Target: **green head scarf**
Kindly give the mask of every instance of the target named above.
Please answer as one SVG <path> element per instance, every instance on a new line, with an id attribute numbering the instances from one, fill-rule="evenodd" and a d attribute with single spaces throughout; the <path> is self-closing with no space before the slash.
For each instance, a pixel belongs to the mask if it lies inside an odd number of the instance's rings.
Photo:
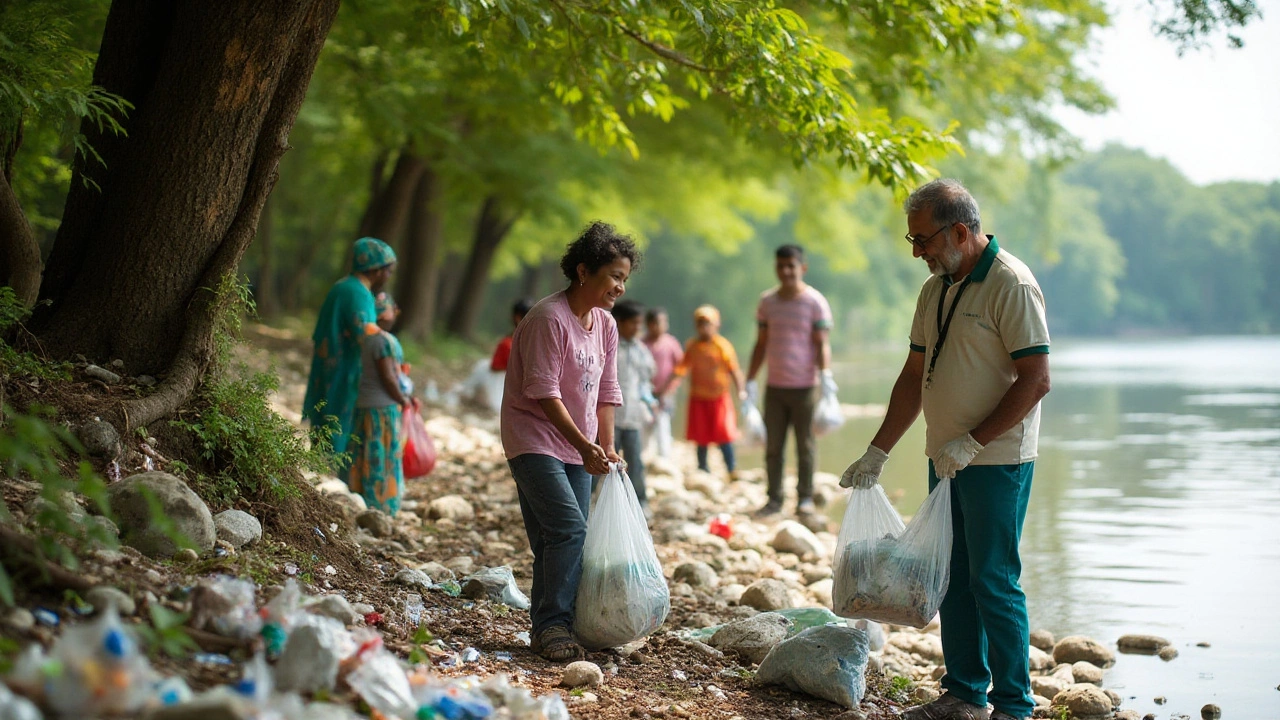
<path id="1" fill-rule="evenodd" d="M 352 269 L 356 273 L 373 271 L 391 264 L 397 261 L 396 255 L 393 249 L 383 241 L 370 237 L 363 237 L 355 242 Z"/>

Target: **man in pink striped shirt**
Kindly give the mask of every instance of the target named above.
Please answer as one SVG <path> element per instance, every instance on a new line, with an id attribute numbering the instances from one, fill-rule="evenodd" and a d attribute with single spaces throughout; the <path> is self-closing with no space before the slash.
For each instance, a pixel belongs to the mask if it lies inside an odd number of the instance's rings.
<path id="1" fill-rule="evenodd" d="M 681 342 L 668 332 L 669 320 L 666 310 L 660 307 L 650 308 L 646 315 L 646 336 L 644 341 L 653 356 L 655 363 L 653 382 L 654 393 L 665 387 L 675 368 L 682 360 L 684 352 Z M 671 430 L 671 418 L 673 406 L 672 398 L 659 396 L 658 417 L 655 418 L 654 439 L 657 455 L 662 458 L 670 458 L 673 442 Z"/>
<path id="2" fill-rule="evenodd" d="M 830 368 L 829 334 L 832 323 L 831 309 L 823 295 L 803 281 L 807 266 L 803 249 L 797 245 L 783 245 L 775 252 L 775 269 L 780 285 L 762 294 L 757 313 L 758 335 L 748 372 L 748 395 L 755 397 L 755 377 L 764 363 L 768 365 L 764 410 L 766 433 L 766 467 L 768 479 L 768 502 L 756 515 L 767 516 L 778 514 L 783 506 L 782 476 L 786 435 L 789 428 L 794 428 L 797 448 L 797 514 L 810 514 L 815 510 L 812 498 L 816 451 L 813 423 L 819 384 L 834 386 Z"/>

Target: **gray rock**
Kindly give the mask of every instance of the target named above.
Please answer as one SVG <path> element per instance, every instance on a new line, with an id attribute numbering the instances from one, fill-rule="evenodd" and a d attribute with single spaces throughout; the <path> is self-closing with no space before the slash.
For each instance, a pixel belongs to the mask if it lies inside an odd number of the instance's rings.
<path id="1" fill-rule="evenodd" d="M 34 616 L 29 610 L 20 607 L 16 607 L 5 613 L 3 624 L 7 627 L 17 632 L 24 632 L 34 628 L 36 621 Z"/>
<path id="2" fill-rule="evenodd" d="M 808 590 L 817 604 L 822 607 L 829 608 L 833 606 L 833 579 L 827 578 L 808 585 Z"/>
<path id="3" fill-rule="evenodd" d="M 531 605 L 530 601 L 516 584 L 511 568 L 506 566 L 487 568 L 465 578 L 462 584 L 462 594 L 468 598 L 479 599 L 487 599 L 505 604 L 516 609 L 527 610 Z"/>
<path id="4" fill-rule="evenodd" d="M 277 689 L 284 691 L 314 692 L 322 689 L 331 690 L 335 687 L 342 652 L 341 643 L 342 625 L 331 620 L 325 623 L 315 622 L 326 618 L 318 618 L 310 623 L 294 629 L 289 633 L 285 647 L 275 667 L 274 675 Z"/>
<path id="5" fill-rule="evenodd" d="M 708 628 L 719 624 L 719 620 L 707 612 L 695 612 L 686 617 L 683 623 L 683 627 L 694 628 Z"/>
<path id="6" fill-rule="evenodd" d="M 456 521 L 474 518 L 474 509 L 471 503 L 461 496 L 457 495 L 448 495 L 433 500 L 428 506 L 428 518 L 432 520 L 447 519 Z"/>
<path id="7" fill-rule="evenodd" d="M 1082 660 L 1103 668 L 1112 666 L 1115 661 L 1115 653 L 1093 639 L 1082 636 L 1069 636 L 1059 641 L 1054 645 L 1053 654 L 1054 660 L 1059 663 L 1073 663 Z"/>
<path id="8" fill-rule="evenodd" d="M 119 615 L 127 617 L 136 614 L 136 603 L 129 595 L 118 589 L 110 586 L 99 586 L 89 590 L 85 595 L 85 600 L 94 607 L 96 611 L 103 612 L 109 607 L 114 607 Z"/>
<path id="9" fill-rule="evenodd" d="M 1030 645 L 1047 653 L 1052 653 L 1055 643 L 1054 635 L 1049 631 L 1041 629 L 1032 631 L 1030 635 Z"/>
<path id="10" fill-rule="evenodd" d="M 124 449 L 119 433 L 113 425 L 105 421 L 95 418 L 76 427 L 74 432 L 77 438 L 90 456 L 103 459 L 108 461 L 118 458 Z"/>
<path id="11" fill-rule="evenodd" d="M 1114 720 L 1142 720 L 1143 716 L 1136 710 L 1120 710 L 1115 713 Z"/>
<path id="12" fill-rule="evenodd" d="M 179 546 L 158 528 L 153 521 L 148 495 L 158 501 L 158 509 L 168 520 L 176 531 L 203 552 L 213 549 L 216 533 L 212 515 L 206 505 L 182 480 L 163 472 L 149 472 L 130 477 L 108 487 L 108 497 L 111 510 L 120 521 L 123 542 L 152 558 L 170 558 L 178 551 Z"/>
<path id="13" fill-rule="evenodd" d="M 810 529 L 795 521 L 786 521 L 779 526 L 771 542 L 771 546 L 780 553 L 792 553 L 803 559 L 816 559 L 826 557 L 827 553 L 826 547 L 822 543 Z"/>
<path id="14" fill-rule="evenodd" d="M 1070 686 L 1057 694 L 1053 698 L 1053 705 L 1065 705 L 1074 716 L 1104 716 L 1110 714 L 1113 708 L 1111 700 L 1104 691 L 1097 687 L 1089 684 L 1076 684 Z"/>
<path id="15" fill-rule="evenodd" d="M 455 574 L 464 576 L 472 573 L 475 567 L 475 559 L 469 556 L 464 555 L 451 558 L 444 563 L 445 567 L 454 572 Z"/>
<path id="16" fill-rule="evenodd" d="M 405 568 L 396 573 L 393 579 L 394 583 L 424 590 L 429 590 L 433 584 L 430 577 L 420 570 Z"/>
<path id="17" fill-rule="evenodd" d="M 343 595 L 333 594 L 323 596 L 303 607 L 307 612 L 324 617 L 331 618 L 345 625 L 353 624 L 360 616 Z"/>
<path id="18" fill-rule="evenodd" d="M 908 655 L 914 654 L 936 663 L 942 663 L 944 659 L 942 643 L 939 636 L 928 633 L 902 632 L 895 634 L 889 639 L 888 644 L 900 649 Z"/>
<path id="19" fill-rule="evenodd" d="M 670 494 L 659 498 L 655 508 L 655 514 L 660 517 L 676 520 L 692 520 L 698 516 L 698 510 L 689 502 L 676 494 Z"/>
<path id="20" fill-rule="evenodd" d="M 395 531 L 394 521 L 389 516 L 377 509 L 368 509 L 356 516 L 356 527 L 367 530 L 374 538 L 387 538 L 392 536 Z"/>
<path id="21" fill-rule="evenodd" d="M 761 663 L 771 649 L 785 638 L 792 626 L 791 621 L 781 615 L 771 612 L 763 612 L 752 617 L 731 622 L 718 629 L 707 643 L 722 651 L 736 653 L 749 662 Z"/>
<path id="22" fill-rule="evenodd" d="M 715 594 L 716 598 L 730 604 L 735 604 L 739 603 L 743 594 L 745 593 L 746 587 L 738 583 L 730 583 L 730 584 L 719 587 Z"/>
<path id="23" fill-rule="evenodd" d="M 776 645 L 761 663 L 756 675 L 757 682 L 764 684 L 777 684 L 850 708 L 857 708 L 866 691 L 866 674 L 870 652 L 866 633 L 846 626 L 826 625 L 806 629 L 795 636 Z"/>
<path id="24" fill-rule="evenodd" d="M 355 603 L 351 605 L 354 612 L 362 617 L 371 613 L 375 612 L 376 609 L 374 605 L 366 603 Z"/>
<path id="25" fill-rule="evenodd" d="M 1128 634 L 1120 637 L 1117 641 L 1117 646 L 1121 652 L 1145 653 L 1153 654 L 1157 653 L 1163 648 L 1172 644 L 1169 640 L 1160 636 L 1139 634 Z"/>
<path id="26" fill-rule="evenodd" d="M 99 539 L 103 539 L 110 543 L 118 542 L 120 533 L 118 526 L 109 518 L 102 516 L 84 516 L 82 520 L 86 533 L 88 533 L 90 538 Z"/>
<path id="27" fill-rule="evenodd" d="M 1042 671 L 1051 669 L 1054 665 L 1053 657 L 1047 652 L 1035 646 L 1029 647 L 1029 655 L 1030 669 L 1033 671 Z"/>
<path id="28" fill-rule="evenodd" d="M 457 577 L 454 571 L 438 562 L 432 561 L 419 567 L 419 569 L 428 574 L 428 575 L 441 581 L 448 580 L 453 580 Z"/>
<path id="29" fill-rule="evenodd" d="M 587 661 L 576 661 L 565 667 L 562 676 L 561 684 L 568 688 L 591 687 L 599 686 L 603 683 L 604 677 L 601 668 L 594 663 Z"/>
<path id="30" fill-rule="evenodd" d="M 672 577 L 672 582 L 684 582 L 695 588 L 715 588 L 719 581 L 718 573 L 705 562 L 686 562 L 676 567 Z"/>
<path id="31" fill-rule="evenodd" d="M 771 578 L 765 578 L 756 581 L 746 588 L 739 600 L 740 604 L 749 606 L 763 612 L 778 610 L 792 607 L 791 597 L 787 587 L 782 581 Z"/>
<path id="32" fill-rule="evenodd" d="M 1071 686 L 1071 682 L 1052 676 L 1031 676 L 1031 682 L 1032 692 L 1037 695 L 1053 698 Z"/>
<path id="33" fill-rule="evenodd" d="M 173 560 L 180 563 L 193 563 L 199 560 L 199 554 L 196 550 L 189 548 L 181 548 L 173 555 Z"/>
<path id="34" fill-rule="evenodd" d="M 1171 645 L 1162 647 L 1157 654 L 1161 660 L 1170 661 L 1178 657 L 1179 653 L 1178 650 Z"/>
<path id="35" fill-rule="evenodd" d="M 141 375 L 136 378 L 137 384 L 146 388 L 154 387 L 157 382 L 154 377 L 147 375 Z"/>
<path id="36" fill-rule="evenodd" d="M 1201 717 L 1205 720 L 1217 720 L 1222 717 L 1222 712 L 1220 707 L 1215 704 L 1205 704 L 1201 710 Z"/>
<path id="37" fill-rule="evenodd" d="M 1073 677 L 1077 683 L 1101 684 L 1103 677 L 1103 673 L 1102 669 L 1086 661 L 1079 661 L 1072 664 L 1072 671 Z"/>
<path id="38" fill-rule="evenodd" d="M 260 541 L 263 535 L 262 525 L 258 519 L 246 512 L 232 509 L 221 512 L 214 516 L 214 520 L 217 537 L 231 545 L 236 550 Z"/>
<path id="39" fill-rule="evenodd" d="M 1113 708 L 1119 707 L 1123 700 L 1118 693 L 1110 689 L 1104 689 L 1104 693 L 1108 696 L 1111 701 Z"/>
<path id="40" fill-rule="evenodd" d="M 121 377 L 117 374 L 96 365 L 90 364 L 84 370 L 86 375 L 110 385 L 116 384 L 121 381 Z"/>
<path id="41" fill-rule="evenodd" d="M 54 498 L 47 498 L 41 495 L 37 495 L 29 500 L 23 508 L 30 518 L 34 518 L 42 513 L 49 511 L 64 514 L 74 519 L 79 519 L 85 517 L 85 511 L 77 502 L 73 493 L 66 491 L 55 493 Z"/>

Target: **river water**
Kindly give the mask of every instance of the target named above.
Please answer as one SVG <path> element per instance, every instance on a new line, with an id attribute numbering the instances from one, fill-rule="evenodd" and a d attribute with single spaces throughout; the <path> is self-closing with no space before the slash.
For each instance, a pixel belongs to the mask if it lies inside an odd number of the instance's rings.
<path id="1" fill-rule="evenodd" d="M 1023 579 L 1033 629 L 1045 628 L 1057 635 L 1085 634 L 1111 646 L 1122 633 L 1152 633 L 1170 638 L 1181 655 L 1168 663 L 1152 656 L 1120 655 L 1103 682 L 1126 699 L 1123 706 L 1166 718 L 1182 713 L 1196 719 L 1205 703 L 1218 703 L 1228 718 L 1280 718 L 1280 362 L 1280 338 L 1229 338 L 1057 342 L 1052 355 L 1053 390 L 1043 404 L 1040 451 L 1022 545 Z M 859 404 L 885 403 L 905 352 L 863 356 L 837 366 L 842 402 Z M 920 419 L 893 453 L 882 480 L 904 514 L 912 514 L 924 497 L 923 423 Z M 879 424 L 881 408 L 872 407 L 820 442 L 820 468 L 837 474 L 860 455 Z"/>

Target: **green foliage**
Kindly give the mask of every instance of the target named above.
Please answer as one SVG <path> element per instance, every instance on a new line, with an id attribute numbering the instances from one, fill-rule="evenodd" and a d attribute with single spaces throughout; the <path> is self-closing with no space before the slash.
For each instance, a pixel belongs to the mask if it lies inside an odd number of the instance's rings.
<path id="1" fill-rule="evenodd" d="M 0 376 L 9 376 L 27 379 L 35 378 L 45 380 L 69 380 L 68 364 L 48 361 L 29 352 L 19 351 L 3 339 L 11 336 L 29 316 L 30 310 L 18 299 L 10 286 L 0 286 Z"/>
<path id="2" fill-rule="evenodd" d="M 427 652 L 424 647 L 435 640 L 434 636 L 429 630 L 425 624 L 421 624 L 416 630 L 411 640 L 413 647 L 407 659 L 411 665 L 430 664 L 430 656 Z"/>
<path id="3" fill-rule="evenodd" d="M 66 428 L 48 421 L 51 411 L 33 407 L 32 414 L 21 414 L 4 407 L 0 435 L 0 470 L 5 478 L 26 480 L 40 485 L 40 503 L 30 521 L 36 530 L 34 549 L 38 560 L 55 562 L 73 570 L 80 565 L 75 551 L 86 546 L 114 547 L 117 541 L 103 524 L 87 521 L 74 499 L 75 494 L 84 496 L 100 514 L 110 519 L 105 483 L 86 462 L 75 463 L 79 450 L 79 444 Z M 12 606 L 14 599 L 9 570 L 0 564 L 0 601 Z M 0 499 L 0 522 L 11 523 L 12 517 L 6 505 Z M 75 468 L 72 477 L 64 476 L 63 465 Z"/>
<path id="4" fill-rule="evenodd" d="M 147 647 L 152 657 L 162 653 L 174 659 L 183 659 L 193 652 L 198 651 L 199 647 L 184 628 L 190 614 L 176 612 L 157 603 L 149 604 L 150 625 L 142 624 L 134 627 Z"/>
<path id="5" fill-rule="evenodd" d="M 272 409 L 270 397 L 280 387 L 276 374 L 231 367 L 231 354 L 244 315 L 254 312 L 253 303 L 246 285 L 236 278 L 228 278 L 217 291 L 219 308 L 214 335 L 214 361 L 195 398 L 194 409 L 181 411 L 171 426 L 185 432 L 192 440 L 209 473 L 197 473 L 195 480 L 200 495 L 218 505 L 228 505 L 241 496 L 260 501 L 296 496 L 298 491 L 291 479 L 300 468 L 327 472 L 330 460 L 324 440 L 317 438 L 310 439 Z"/>
<path id="6" fill-rule="evenodd" d="M 902 703 L 910 699 L 914 687 L 914 683 L 910 678 L 903 676 L 893 676 L 890 680 L 888 692 L 889 697 L 896 702 Z"/>

